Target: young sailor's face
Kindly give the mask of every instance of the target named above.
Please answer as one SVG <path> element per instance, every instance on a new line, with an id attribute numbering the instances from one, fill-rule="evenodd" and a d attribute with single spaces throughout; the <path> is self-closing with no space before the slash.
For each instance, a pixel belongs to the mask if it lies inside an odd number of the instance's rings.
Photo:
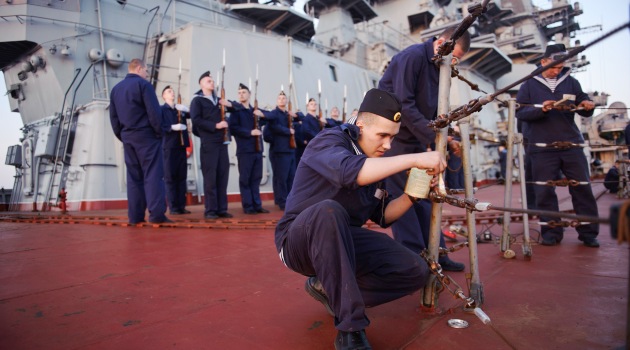
<path id="1" fill-rule="evenodd" d="M 312 100 L 308 102 L 307 107 L 307 111 L 312 112 L 317 110 L 317 102 L 314 100 Z"/>
<path id="2" fill-rule="evenodd" d="M 206 76 L 208 77 L 204 77 L 200 82 L 200 86 L 203 90 L 212 91 L 215 89 L 215 84 L 213 78 L 210 76 Z"/>
<path id="3" fill-rule="evenodd" d="M 173 102 L 175 97 L 174 91 L 172 88 L 168 88 L 170 89 L 166 89 L 163 93 L 162 96 L 165 102 L 170 103 L 172 103 Z"/>
<path id="4" fill-rule="evenodd" d="M 238 93 L 239 102 L 244 103 L 248 102 L 250 97 L 250 92 L 246 89 L 240 89 L 239 88 Z"/>
<path id="5" fill-rule="evenodd" d="M 283 108 L 286 106 L 287 102 L 287 97 L 284 95 L 278 95 L 277 102 L 278 107 Z"/>
<path id="6" fill-rule="evenodd" d="M 385 152 L 389 150 L 395 136 L 399 132 L 400 124 L 379 116 L 376 116 L 371 122 L 366 124 L 363 120 L 359 120 L 356 125 L 360 128 L 361 131 L 358 142 L 365 155 L 370 158 L 383 156 Z"/>
<path id="7" fill-rule="evenodd" d="M 548 78 L 556 78 L 560 73 L 564 67 L 564 66 L 563 62 L 559 64 L 551 67 L 546 70 L 542 73 L 543 77 Z M 547 58 L 541 60 L 541 64 L 544 66 L 552 62 L 554 60 Z"/>

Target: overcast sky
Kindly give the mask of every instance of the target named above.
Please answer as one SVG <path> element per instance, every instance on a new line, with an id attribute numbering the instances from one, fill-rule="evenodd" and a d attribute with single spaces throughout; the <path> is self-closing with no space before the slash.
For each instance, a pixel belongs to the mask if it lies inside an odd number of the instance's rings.
<path id="1" fill-rule="evenodd" d="M 598 91 L 610 94 L 608 102 L 622 101 L 626 106 L 630 106 L 630 42 L 630 33 L 627 29 L 583 52 L 591 63 L 586 71 L 575 74 L 585 91 Z M 576 17 L 581 28 L 602 24 L 602 30 L 578 35 L 577 39 L 580 39 L 582 44 L 587 44 L 605 33 L 629 20 L 630 0 L 581 0 L 580 5 L 584 11 L 583 15 Z M 3 74 L 0 74 L 0 155 L 4 161 L 7 148 L 11 145 L 18 144 L 21 133 L 20 129 L 23 125 L 19 114 L 10 112 L 6 87 Z M 14 167 L 6 166 L 3 160 L 0 164 L 0 187 L 12 188 L 15 172 Z M 551 0 L 534 0 L 535 4 L 544 8 L 550 7 Z M 304 1 L 298 0 L 295 5 L 301 9 Z"/>

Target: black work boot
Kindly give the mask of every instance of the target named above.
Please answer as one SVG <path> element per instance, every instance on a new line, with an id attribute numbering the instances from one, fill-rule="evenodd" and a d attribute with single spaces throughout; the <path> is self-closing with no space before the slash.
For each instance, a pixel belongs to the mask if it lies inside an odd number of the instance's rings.
<path id="1" fill-rule="evenodd" d="M 338 331 L 335 341 L 334 345 L 336 350 L 371 350 L 372 348 L 369 343 L 366 336 L 365 330 L 359 330 L 361 331 L 350 332 Z"/>
<path id="2" fill-rule="evenodd" d="M 331 316 L 335 316 L 334 312 L 330 306 L 327 296 L 320 281 L 315 277 L 309 277 L 305 283 L 305 289 L 309 295 L 324 305 L 327 311 Z"/>

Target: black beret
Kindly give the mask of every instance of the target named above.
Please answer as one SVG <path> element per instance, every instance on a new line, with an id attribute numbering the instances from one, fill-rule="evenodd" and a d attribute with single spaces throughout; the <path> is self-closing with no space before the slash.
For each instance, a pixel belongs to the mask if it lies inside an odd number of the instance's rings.
<path id="1" fill-rule="evenodd" d="M 163 95 L 165 91 L 172 88 L 170 87 L 172 86 L 168 85 L 167 86 L 166 85 L 162 91 L 162 93 Z"/>
<path id="2" fill-rule="evenodd" d="M 239 83 L 239 85 L 238 89 L 241 90 L 245 90 L 250 91 L 248 87 L 245 85 L 241 83 Z"/>
<path id="3" fill-rule="evenodd" d="M 395 122 L 400 122 L 402 105 L 398 98 L 393 94 L 383 90 L 373 88 L 367 92 L 359 108 L 359 112 L 367 112 L 375 114 Z"/>
<path id="4" fill-rule="evenodd" d="M 547 46 L 543 57 L 548 58 L 555 54 L 559 53 L 563 53 L 566 54 L 567 52 L 566 48 L 564 44 L 552 44 L 554 45 L 549 45 Z"/>
<path id="5" fill-rule="evenodd" d="M 207 71 L 203 73 L 199 78 L 198 82 L 200 83 L 203 78 L 208 77 L 211 75 L 210 71 Z"/>

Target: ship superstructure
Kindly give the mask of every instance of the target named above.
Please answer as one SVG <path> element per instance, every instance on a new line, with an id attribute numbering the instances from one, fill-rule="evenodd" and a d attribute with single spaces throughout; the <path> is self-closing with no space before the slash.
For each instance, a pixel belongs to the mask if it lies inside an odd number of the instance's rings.
<path id="1" fill-rule="evenodd" d="M 109 90 L 127 74 L 126 63 L 133 58 L 143 58 L 150 66 L 150 79 L 158 92 L 166 85 L 174 86 L 186 105 L 198 89 L 197 80 L 202 71 L 210 70 L 218 81 L 224 80 L 228 98 L 235 98 L 239 82 L 252 87 L 255 79 L 259 81 L 257 95 L 261 108 L 273 108 L 277 94 L 283 88 L 297 108 L 305 109 L 307 97 L 317 97 L 321 91 L 321 108 L 343 107 L 344 94 L 348 113 L 359 105 L 365 92 L 377 84 L 391 57 L 409 45 L 420 42 L 461 21 L 474 2 L 463 0 L 378 0 L 368 1 L 312 0 L 305 3 L 303 12 L 291 7 L 292 2 L 254 3 L 236 0 L 213 1 L 34 0 L 13 0 L 0 2 L 0 67 L 4 73 L 11 109 L 21 114 L 24 125 L 21 143 L 9 149 L 6 163 L 15 166 L 17 175 L 11 205 L 12 210 L 48 210 L 55 205 L 59 191 L 65 188 L 69 211 L 126 207 L 125 169 L 122 145 L 113 135 L 109 122 Z M 490 93 L 531 71 L 550 39 L 571 46 L 570 40 L 579 26 L 573 18 L 582 13 L 578 3 L 571 5 L 565 0 L 554 0 L 551 10 L 540 10 L 527 1 L 491 1 L 487 11 L 470 29 L 473 39 L 471 50 L 458 65 L 460 75 L 477 84 L 480 90 Z M 506 110 L 498 103 L 492 103 L 473 116 L 471 123 L 475 137 L 471 152 L 474 178 L 478 181 L 494 178 L 497 142 L 505 135 Z M 189 163 L 188 188 L 193 198 L 200 199 L 203 187 L 197 149 L 193 148 Z M 482 94 L 460 81 L 452 83 L 450 103 L 456 107 Z M 228 193 L 238 196 L 238 181 L 235 152 L 236 146 L 233 141 L 230 146 L 231 173 Z M 271 167 L 265 163 L 261 192 L 271 193 Z M 225 77 L 218 74 L 223 62 L 223 51 L 226 59 Z M 587 61 L 582 58 L 571 63 L 582 67 Z"/>

